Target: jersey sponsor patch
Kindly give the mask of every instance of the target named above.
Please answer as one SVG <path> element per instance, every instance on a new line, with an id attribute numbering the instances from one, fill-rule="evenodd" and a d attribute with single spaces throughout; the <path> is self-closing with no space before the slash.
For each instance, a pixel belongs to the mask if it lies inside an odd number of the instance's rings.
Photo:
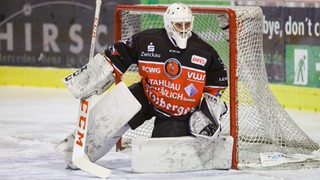
<path id="1" fill-rule="evenodd" d="M 206 77 L 205 73 L 195 72 L 188 71 L 187 74 L 188 79 L 197 81 L 204 82 Z"/>
<path id="2" fill-rule="evenodd" d="M 205 66 L 206 62 L 207 64 L 207 59 L 203 57 L 195 55 L 192 55 L 191 60 L 191 62 L 198 65 Z"/>
<path id="3" fill-rule="evenodd" d="M 151 41 L 150 43 L 147 47 L 147 51 L 150 52 L 154 52 L 155 51 L 155 47 Z"/>
<path id="4" fill-rule="evenodd" d="M 148 73 L 153 73 L 160 74 L 161 73 L 161 69 L 158 67 L 150 67 L 143 65 L 142 64 L 142 69 L 141 67 L 142 71 L 144 71 Z"/>
<path id="5" fill-rule="evenodd" d="M 181 71 L 181 66 L 180 62 L 176 59 L 175 58 L 171 58 L 167 60 L 166 60 L 164 64 L 164 70 L 167 76 L 171 78 L 171 79 L 175 79 L 180 76 L 182 69 Z"/>
<path id="6" fill-rule="evenodd" d="M 198 91 L 195 86 L 191 83 L 191 84 L 185 87 L 184 89 L 188 96 L 190 97 L 197 93 Z"/>

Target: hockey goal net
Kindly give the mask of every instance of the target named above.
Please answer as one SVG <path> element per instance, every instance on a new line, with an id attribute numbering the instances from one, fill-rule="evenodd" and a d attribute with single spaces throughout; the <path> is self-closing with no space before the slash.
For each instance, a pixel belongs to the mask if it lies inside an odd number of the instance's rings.
<path id="1" fill-rule="evenodd" d="M 229 111 L 222 119 L 223 135 L 230 135 L 234 138 L 234 142 L 232 162 L 232 168 L 236 168 L 260 166 L 260 161 L 259 154 L 266 152 L 276 152 L 292 154 L 309 154 L 313 151 L 318 149 L 320 146 L 307 136 L 295 123 L 281 106 L 269 88 L 265 66 L 263 58 L 263 37 L 262 26 L 263 16 L 261 8 L 257 7 L 225 6 L 198 6 L 192 5 L 191 7 L 195 17 L 193 31 L 197 34 L 204 40 L 216 49 L 228 69 L 229 85 L 222 98 L 229 105 Z M 163 28 L 163 19 L 162 15 L 167 6 L 129 5 L 121 5 L 117 7 L 115 15 L 115 37 L 117 41 L 123 39 L 129 38 L 134 34 L 143 30 L 151 28 Z M 125 146 L 132 138 L 143 137 L 150 137 L 153 126 L 153 119 L 147 121 L 141 126 L 134 131 L 130 130 L 123 136 L 121 146 Z M 137 67 L 131 67 L 123 78 L 123 81 L 128 85 L 138 81 L 140 77 L 137 72 Z M 229 31 L 224 31 L 222 27 L 227 25 L 229 23 Z"/>

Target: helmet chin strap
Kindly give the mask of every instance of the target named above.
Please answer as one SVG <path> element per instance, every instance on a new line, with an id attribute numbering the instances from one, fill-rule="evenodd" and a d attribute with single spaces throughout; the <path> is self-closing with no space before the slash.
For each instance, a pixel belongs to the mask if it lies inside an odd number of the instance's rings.
<path id="1" fill-rule="evenodd" d="M 187 47 L 183 47 L 179 46 L 175 39 L 167 32 L 167 35 L 172 44 L 176 47 L 179 47 L 180 49 L 184 49 Z M 192 36 L 192 32 L 188 35 L 188 39 Z M 187 41 L 186 44 L 187 46 Z"/>

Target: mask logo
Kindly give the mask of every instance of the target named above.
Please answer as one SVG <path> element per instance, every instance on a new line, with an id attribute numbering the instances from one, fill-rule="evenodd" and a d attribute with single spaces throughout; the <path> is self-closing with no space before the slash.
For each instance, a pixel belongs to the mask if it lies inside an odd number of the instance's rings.
<path id="1" fill-rule="evenodd" d="M 171 58 L 167 60 L 166 61 L 164 64 L 164 70 L 167 76 L 171 78 L 171 79 L 175 79 L 180 76 L 181 72 L 181 66 L 180 62 L 176 59 L 175 58 Z"/>

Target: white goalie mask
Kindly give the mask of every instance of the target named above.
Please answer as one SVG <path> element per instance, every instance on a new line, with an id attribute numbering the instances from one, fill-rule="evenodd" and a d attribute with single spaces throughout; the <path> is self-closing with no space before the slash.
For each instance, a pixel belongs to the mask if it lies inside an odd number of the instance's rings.
<path id="1" fill-rule="evenodd" d="M 193 17 L 191 9 L 187 6 L 181 3 L 175 3 L 171 5 L 167 8 L 167 9 L 163 16 L 164 20 L 164 25 L 168 35 L 174 39 L 178 47 L 182 49 L 185 49 L 187 45 L 187 41 L 191 34 L 191 29 L 192 31 L 194 17 Z"/>

